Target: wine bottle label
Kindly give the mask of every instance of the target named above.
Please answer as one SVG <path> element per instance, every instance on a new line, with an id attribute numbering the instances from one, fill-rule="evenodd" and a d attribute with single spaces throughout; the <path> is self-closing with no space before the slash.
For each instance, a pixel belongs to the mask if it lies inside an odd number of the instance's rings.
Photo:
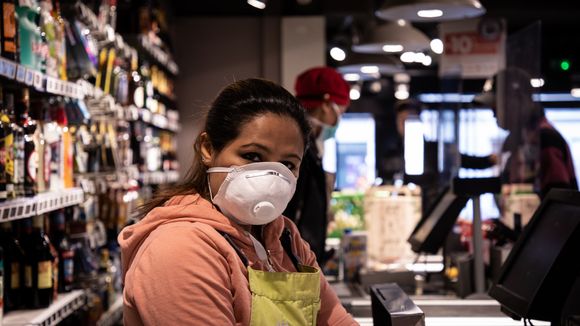
<path id="1" fill-rule="evenodd" d="M 38 289 L 47 289 L 52 288 L 53 282 L 52 284 L 53 278 L 52 271 L 52 265 L 51 261 L 43 261 L 38 263 Z"/>
<path id="2" fill-rule="evenodd" d="M 15 53 L 16 51 L 16 45 L 15 40 L 16 32 L 15 9 L 14 3 L 6 2 L 2 3 L 3 19 L 3 37 L 4 41 L 2 46 L 2 50 L 6 52 Z"/>
<path id="3" fill-rule="evenodd" d="M 11 132 L 10 134 L 3 138 L 4 145 L 5 157 L 5 170 L 7 177 L 7 182 L 11 182 L 14 174 L 14 155 L 13 144 L 14 146 L 13 139 L 13 135 Z"/>
<path id="4" fill-rule="evenodd" d="M 64 280 L 68 283 L 72 283 L 74 279 L 73 280 L 74 272 L 74 263 L 72 258 L 73 256 L 72 250 L 68 252 L 64 252 L 63 255 L 63 260 L 64 258 L 63 265 L 63 276 Z M 65 253 L 69 253 L 65 255 Z"/>
<path id="5" fill-rule="evenodd" d="M 32 151 L 28 156 L 26 160 L 27 162 L 26 166 L 27 170 L 27 175 L 33 183 L 37 178 L 38 167 L 39 157 L 38 159 L 38 154 L 36 151 Z"/>
<path id="6" fill-rule="evenodd" d="M 27 288 L 31 288 L 32 286 L 32 266 L 28 265 L 25 266 L 25 270 L 24 277 L 25 277 L 24 282 L 24 286 Z"/>
<path id="7" fill-rule="evenodd" d="M 20 273 L 19 275 L 20 268 L 20 264 L 17 262 L 12 262 L 11 267 L 11 281 L 10 288 L 13 289 L 19 289 L 20 287 Z"/>

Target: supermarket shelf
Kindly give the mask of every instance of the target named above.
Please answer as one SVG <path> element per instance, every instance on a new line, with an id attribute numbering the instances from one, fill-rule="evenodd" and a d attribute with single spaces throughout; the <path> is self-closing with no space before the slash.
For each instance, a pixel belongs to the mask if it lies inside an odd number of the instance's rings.
<path id="1" fill-rule="evenodd" d="M 148 172 L 140 174 L 140 180 L 146 185 L 156 185 L 174 183 L 179 181 L 179 173 L 176 171 L 158 171 L 154 172 Z"/>
<path id="2" fill-rule="evenodd" d="M 177 65 L 174 61 L 169 55 L 169 54 L 164 51 L 160 48 L 155 45 L 144 35 L 141 35 L 137 38 L 139 39 L 139 43 L 144 50 L 148 53 L 163 66 L 170 72 L 174 75 L 176 75 L 179 73 L 179 69 Z"/>
<path id="3" fill-rule="evenodd" d="M 112 326 L 117 324 L 122 319 L 123 315 L 123 298 L 122 294 L 119 294 L 116 300 L 111 306 L 100 318 L 95 325 L 100 326 Z"/>
<path id="4" fill-rule="evenodd" d="M 33 87 L 40 92 L 44 92 L 55 95 L 59 95 L 83 100 L 84 96 L 83 88 L 78 84 L 53 78 L 35 70 L 27 68 L 15 62 L 0 57 L 0 75 L 8 79 Z"/>
<path id="5" fill-rule="evenodd" d="M 76 205 L 82 203 L 84 198 L 84 191 L 80 188 L 70 188 L 57 191 L 42 193 L 30 198 L 21 198 L 10 200 L 0 203 L 0 222 L 4 222 L 21 219 L 45 213 L 69 206 Z"/>
<path id="6" fill-rule="evenodd" d="M 69 293 L 59 295 L 57 299 L 46 309 L 26 310 L 20 310 L 11 312 L 5 315 L 2 321 L 4 326 L 29 325 L 37 325 L 44 326 L 55 325 L 57 324 L 75 311 L 85 305 L 86 301 L 86 296 L 84 290 L 76 290 Z"/>

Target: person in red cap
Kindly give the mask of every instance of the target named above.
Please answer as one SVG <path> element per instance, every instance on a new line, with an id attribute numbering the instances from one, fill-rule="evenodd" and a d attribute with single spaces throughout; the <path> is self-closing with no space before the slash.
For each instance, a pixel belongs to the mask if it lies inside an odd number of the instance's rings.
<path id="1" fill-rule="evenodd" d="M 297 77 L 295 85 L 296 96 L 305 108 L 307 115 L 312 127 L 311 143 L 302 160 L 295 194 L 283 214 L 294 221 L 303 237 L 310 245 L 317 258 L 318 263 L 322 268 L 330 255 L 325 253 L 325 245 L 328 222 L 328 207 L 329 197 L 325 171 L 322 166 L 323 140 L 333 137 L 341 116 L 346 110 L 350 102 L 349 96 L 350 86 L 335 69 L 327 67 L 317 67 L 306 70 Z"/>

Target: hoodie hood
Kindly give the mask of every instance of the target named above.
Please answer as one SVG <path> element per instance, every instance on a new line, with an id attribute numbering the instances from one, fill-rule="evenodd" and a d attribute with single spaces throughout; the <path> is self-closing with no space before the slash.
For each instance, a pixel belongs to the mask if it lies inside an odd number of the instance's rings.
<path id="1" fill-rule="evenodd" d="M 176 196 L 167 201 L 163 206 L 157 207 L 149 212 L 144 218 L 137 223 L 124 228 L 117 238 L 121 248 L 121 254 L 123 273 L 123 280 L 139 249 L 150 234 L 160 226 L 168 223 L 183 222 L 198 222 L 206 224 L 221 232 L 226 233 L 239 244 L 243 247 L 253 247 L 251 240 L 246 234 L 245 230 L 238 224 L 221 213 L 214 205 L 197 194 L 193 195 L 186 195 Z M 279 238 L 284 228 L 284 219 L 278 218 L 264 227 L 264 241 L 268 242 Z"/>

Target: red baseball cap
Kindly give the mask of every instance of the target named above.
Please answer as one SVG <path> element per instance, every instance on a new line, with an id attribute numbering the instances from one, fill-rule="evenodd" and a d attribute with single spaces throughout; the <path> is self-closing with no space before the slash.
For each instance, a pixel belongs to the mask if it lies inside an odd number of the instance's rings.
<path id="1" fill-rule="evenodd" d="M 296 80 L 295 85 L 296 96 L 306 109 L 312 109 L 318 107 L 323 103 L 325 94 L 329 95 L 331 101 L 339 105 L 349 106 L 350 101 L 349 94 L 350 90 L 350 86 L 335 69 L 328 67 L 316 67 L 307 70 L 299 75 Z"/>

